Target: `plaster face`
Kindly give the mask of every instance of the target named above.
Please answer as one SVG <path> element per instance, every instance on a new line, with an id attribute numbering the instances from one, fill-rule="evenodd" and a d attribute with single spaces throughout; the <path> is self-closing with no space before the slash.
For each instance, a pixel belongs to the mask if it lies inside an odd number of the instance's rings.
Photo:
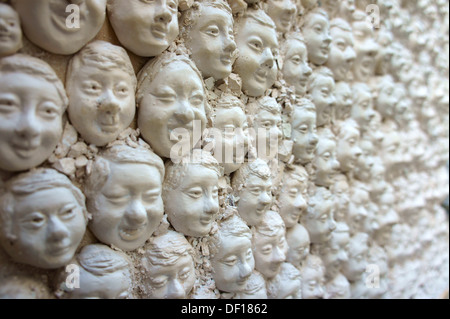
<path id="1" fill-rule="evenodd" d="M 260 157 L 264 158 L 271 155 L 271 144 L 278 148 L 277 146 L 281 144 L 281 141 L 283 137 L 283 133 L 281 130 L 282 121 L 280 113 L 274 114 L 265 110 L 259 110 L 255 117 L 254 126 L 256 133 L 256 146 L 258 153 Z M 265 152 L 259 148 L 263 145 L 266 147 Z M 278 153 L 273 152 L 275 156 Z"/>
<path id="2" fill-rule="evenodd" d="M 240 199 L 238 203 L 238 210 L 239 214 L 246 222 L 250 226 L 255 226 L 261 223 L 272 202 L 272 180 L 270 179 L 265 180 L 255 175 L 250 175 L 246 181 L 244 186 L 239 195 Z"/>
<path id="3" fill-rule="evenodd" d="M 379 90 L 378 95 L 376 106 L 378 112 L 385 118 L 393 119 L 394 115 L 396 106 L 399 100 L 395 93 L 396 87 L 394 82 L 389 80 L 383 82 L 382 88 Z"/>
<path id="4" fill-rule="evenodd" d="M 305 268 L 302 272 L 302 299 L 321 299 L 324 297 L 325 289 L 325 275 L 322 269 L 309 268 Z"/>
<path id="5" fill-rule="evenodd" d="M 326 299 L 351 299 L 351 289 L 350 284 L 346 278 L 341 274 L 340 274 L 336 277 L 332 280 L 333 281 L 327 283 L 327 295 Z"/>
<path id="6" fill-rule="evenodd" d="M 357 162 L 359 157 L 361 156 L 362 152 L 358 144 L 360 136 L 359 130 L 353 126 L 346 124 L 343 125 L 345 126 L 340 129 L 344 131 L 340 135 L 341 138 L 338 139 L 337 150 L 337 158 L 340 164 L 340 170 L 345 173 L 353 171 Z"/>
<path id="7" fill-rule="evenodd" d="M 310 253 L 310 239 L 307 231 L 301 226 L 296 226 L 289 229 L 288 228 L 286 236 L 288 247 L 289 247 L 287 255 L 287 262 L 292 263 L 295 267 L 299 268 Z"/>
<path id="8" fill-rule="evenodd" d="M 250 239 L 245 237 L 229 236 L 225 236 L 222 240 L 219 251 L 211 260 L 213 271 L 213 275 L 217 288 L 222 291 L 229 292 L 240 292 L 244 291 L 248 281 L 255 267 L 255 263 L 252 250 L 252 244 Z"/>
<path id="9" fill-rule="evenodd" d="M 192 138 L 194 125 L 193 121 L 197 120 L 201 122 L 202 128 L 206 125 L 205 107 L 206 99 L 201 79 L 190 66 L 182 62 L 176 61 L 160 70 L 158 74 L 148 87 L 143 98 L 139 108 L 138 125 L 144 138 L 151 146 L 154 151 L 161 157 L 170 158 L 170 152 L 173 146 L 179 142 L 176 140 L 172 141 L 170 137 L 173 130 L 181 128 L 187 130 Z M 181 78 L 180 74 L 184 74 Z"/>
<path id="10" fill-rule="evenodd" d="M 314 159 L 315 154 L 319 140 L 317 135 L 316 120 L 316 113 L 314 112 L 299 108 L 296 107 L 294 113 L 292 121 L 292 139 L 294 143 L 293 150 L 293 154 L 296 160 L 301 164 L 306 164 L 310 162 Z"/>
<path id="11" fill-rule="evenodd" d="M 318 82 L 312 89 L 310 93 L 312 101 L 316 107 L 317 117 L 317 127 L 322 127 L 326 125 L 331 125 L 332 113 L 336 100 L 334 95 L 335 83 L 332 77 L 319 76 Z"/>
<path id="12" fill-rule="evenodd" d="M 370 197 L 368 192 L 364 190 L 359 190 L 355 193 L 351 197 L 347 219 L 347 222 L 350 228 L 356 232 L 360 231 L 364 231 L 365 227 L 365 224 L 369 214 L 370 204 Z"/>
<path id="13" fill-rule="evenodd" d="M 330 187 L 334 181 L 334 177 L 337 173 L 340 166 L 340 164 L 337 160 L 336 155 L 336 143 L 329 139 L 323 138 L 319 138 L 319 142 L 316 153 L 316 156 L 314 160 L 314 165 L 316 168 L 316 172 L 315 183 L 317 186 Z"/>
<path id="14" fill-rule="evenodd" d="M 341 180 L 337 181 L 335 185 L 334 184 L 333 194 L 335 195 L 336 199 L 336 206 L 335 217 L 336 221 L 345 221 L 347 217 L 350 199 L 349 194 L 349 186 L 348 182 L 341 179 Z"/>
<path id="15" fill-rule="evenodd" d="M 15 53 L 22 48 L 22 32 L 19 17 L 12 7 L 6 4 L 0 3 L 0 57 L 7 56 Z"/>
<path id="16" fill-rule="evenodd" d="M 330 32 L 332 39 L 330 47 L 330 53 L 327 65 L 333 72 L 335 81 L 345 81 L 349 79 L 349 73 L 351 70 L 354 62 L 356 58 L 356 54 L 353 48 L 354 42 L 352 33 L 348 31 L 345 31 L 338 27 L 332 27 Z"/>
<path id="17" fill-rule="evenodd" d="M 261 273 L 266 279 L 270 279 L 276 276 L 279 272 L 284 261 L 286 261 L 286 256 L 288 249 L 285 236 L 285 230 L 281 230 L 274 236 L 266 236 L 257 232 L 253 235 L 253 250 L 255 261 L 255 269 Z"/>
<path id="18" fill-rule="evenodd" d="M 84 235 L 86 228 L 86 222 L 82 210 L 71 191 L 65 188 L 60 187 L 46 190 L 41 190 L 28 195 L 21 196 L 20 201 L 16 201 L 12 218 L 13 233 L 18 237 L 12 246 L 8 239 L 1 238 L 1 245 L 14 261 L 45 269 L 56 269 L 65 265 L 73 258 L 74 254 Z"/>
<path id="19" fill-rule="evenodd" d="M 345 120 L 351 117 L 352 108 L 353 102 L 352 96 L 352 92 L 351 88 L 349 84 L 345 82 L 337 82 L 334 93 L 336 100 L 336 104 L 334 109 L 335 111 L 335 120 Z"/>
<path id="20" fill-rule="evenodd" d="M 275 23 L 278 32 L 285 33 L 289 31 L 292 27 L 294 20 L 295 15 L 297 10 L 293 0 L 268 0 L 266 4 L 265 9 L 266 13 L 270 16 Z"/>
<path id="21" fill-rule="evenodd" d="M 62 124 L 63 108 L 63 102 L 54 84 L 46 81 L 40 77 L 30 75 L 18 72 L 5 73 L 0 76 L 0 150 L 0 169 L 13 172 L 23 171 L 42 164 L 53 152 L 61 138 L 63 130 Z"/>
<path id="22" fill-rule="evenodd" d="M 264 95 L 265 91 L 272 87 L 276 79 L 277 73 L 277 66 L 276 59 L 278 55 L 278 43 L 276 31 L 270 27 L 262 25 L 251 18 L 247 18 L 240 22 L 241 26 L 236 36 L 236 42 L 239 52 L 239 56 L 236 61 L 234 67 L 234 71 L 239 74 L 242 80 L 242 90 L 252 97 L 258 97 Z"/>
<path id="23" fill-rule="evenodd" d="M 338 232 L 334 231 L 332 237 L 330 241 L 325 249 L 325 253 L 321 255 L 326 269 L 326 276 L 331 279 L 337 277 L 340 273 L 343 263 L 348 261 L 348 253 L 347 255 L 349 240 L 350 242 L 350 236 L 348 232 Z"/>
<path id="24" fill-rule="evenodd" d="M 24 33 L 31 42 L 46 50 L 56 54 L 68 55 L 73 54 L 79 50 L 97 35 L 104 23 L 106 14 L 106 0 L 84 0 L 76 1 L 75 4 L 79 6 L 80 22 L 80 28 L 68 28 L 66 24 L 66 20 L 71 13 L 66 13 L 66 7 L 73 2 L 53 0 L 16 0 L 14 6 L 20 16 Z"/>
<path id="25" fill-rule="evenodd" d="M 304 219 L 302 219 L 302 223 L 308 231 L 312 243 L 317 244 L 322 244 L 328 242 L 331 238 L 332 233 L 336 228 L 336 222 L 334 221 L 333 212 L 334 203 L 330 200 L 325 200 L 322 202 L 317 204 L 316 207 L 312 208 L 313 212 L 308 213 Z"/>
<path id="26" fill-rule="evenodd" d="M 159 0 L 151 1 L 131 0 L 127 1 L 123 0 L 112 0 L 108 5 L 108 15 L 112 26 L 121 44 L 126 48 L 138 56 L 149 57 L 156 56 L 162 53 L 175 39 L 179 35 L 178 22 L 178 0 Z"/>
<path id="27" fill-rule="evenodd" d="M 99 208 L 94 209 L 90 208 L 90 213 L 94 216 L 89 225 L 94 235 L 105 244 L 114 245 L 123 250 L 128 251 L 134 250 L 142 246 L 150 237 L 159 225 L 163 216 L 164 210 L 161 194 L 162 190 L 160 172 L 154 167 L 146 164 L 130 163 L 117 163 L 109 162 L 111 172 L 103 188 L 94 196 L 88 199 L 88 203 L 92 203 Z"/>
<path id="28" fill-rule="evenodd" d="M 230 75 L 235 58 L 236 44 L 234 40 L 233 25 L 233 19 L 231 15 L 223 10 L 209 6 L 202 6 L 200 16 L 189 30 L 186 38 L 187 48 L 192 52 L 191 57 L 201 72 L 204 78 L 212 77 L 216 80 L 223 79 Z"/>
<path id="29" fill-rule="evenodd" d="M 279 199 L 280 205 L 280 209 L 279 213 L 283 220 L 286 226 L 286 228 L 290 228 L 296 225 L 299 221 L 301 215 L 306 212 L 307 204 L 307 181 L 302 182 L 295 178 L 290 177 L 290 175 L 286 175 L 283 185 Z"/>
<path id="30" fill-rule="evenodd" d="M 307 45 L 309 61 L 316 65 L 322 65 L 326 63 L 329 57 L 330 49 L 330 44 L 332 39 L 330 35 L 329 28 L 330 28 L 329 21 L 326 17 L 319 14 L 313 13 L 314 16 L 310 18 L 309 23 L 305 24 L 303 32 Z"/>
<path id="31" fill-rule="evenodd" d="M 234 299 L 268 299 L 266 288 L 266 284 L 265 280 L 261 274 L 256 271 L 254 271 L 250 276 L 247 282 L 247 285 L 245 291 L 241 292 L 236 295 Z"/>
<path id="32" fill-rule="evenodd" d="M 355 176 L 358 180 L 365 182 L 370 182 L 372 175 L 372 169 L 375 164 L 374 155 L 375 151 L 373 143 L 367 140 L 362 140 L 359 142 L 359 146 L 362 151 L 361 156 L 359 156 L 354 170 Z"/>
<path id="33" fill-rule="evenodd" d="M 304 43 L 294 39 L 295 40 L 288 40 L 288 46 L 285 55 L 283 63 L 282 73 L 285 80 L 288 85 L 294 87 L 296 95 L 300 96 L 304 96 L 306 94 L 308 78 L 312 74 L 312 70 L 308 64 L 308 56 L 307 49 Z"/>
<path id="34" fill-rule="evenodd" d="M 284 263 L 281 268 L 280 272 L 272 281 L 268 283 L 269 289 L 269 294 L 271 291 L 270 299 L 301 299 L 301 292 L 302 284 L 299 270 L 295 269 L 291 264 Z M 290 278 L 288 277 L 294 276 L 296 272 L 299 277 Z"/>
<path id="35" fill-rule="evenodd" d="M 372 94 L 368 92 L 361 90 L 357 90 L 354 94 L 353 106 L 352 111 L 352 118 L 357 121 L 361 128 L 368 128 L 370 123 L 375 116 L 375 112 L 373 108 Z M 358 97 L 354 96 L 358 94 Z"/>
<path id="36" fill-rule="evenodd" d="M 219 209 L 218 196 L 218 177 L 216 172 L 201 165 L 189 165 L 180 185 L 175 189 L 170 189 L 164 194 L 165 202 L 165 209 L 171 223 L 176 230 L 188 236 L 205 236 L 210 232 L 213 222 Z"/>
<path id="37" fill-rule="evenodd" d="M 364 243 L 358 243 L 353 246 L 348 252 L 349 254 L 349 258 L 347 262 L 344 262 L 343 270 L 343 274 L 346 276 L 349 281 L 354 281 L 359 280 L 365 271 L 366 270 L 367 260 L 368 246 Z"/>

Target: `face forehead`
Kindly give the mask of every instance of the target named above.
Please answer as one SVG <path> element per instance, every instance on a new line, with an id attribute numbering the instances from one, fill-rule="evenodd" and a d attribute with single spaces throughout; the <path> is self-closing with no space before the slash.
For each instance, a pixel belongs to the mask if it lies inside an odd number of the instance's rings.
<path id="1" fill-rule="evenodd" d="M 265 179 L 263 179 L 256 175 L 252 174 L 250 174 L 247 179 L 245 183 L 246 188 L 254 186 L 270 187 L 272 186 L 272 182 L 271 178 Z"/>
<path id="2" fill-rule="evenodd" d="M 314 112 L 300 108 L 295 108 L 295 110 L 293 116 L 293 120 L 292 124 L 294 129 L 298 128 L 298 126 L 303 124 L 305 123 L 309 123 L 316 124 L 316 112 Z"/>
<path id="3" fill-rule="evenodd" d="M 247 41 L 252 36 L 257 36 L 264 40 L 267 47 L 274 48 L 278 48 L 278 42 L 276 32 L 274 28 L 261 24 L 252 18 L 248 17 L 241 20 L 243 21 L 238 22 L 238 27 L 236 37 L 237 42 L 238 46 L 243 43 Z"/>
<path id="4" fill-rule="evenodd" d="M 199 165 L 188 165 L 186 173 L 181 184 L 180 185 L 179 189 L 182 189 L 191 185 L 198 184 L 204 185 L 217 186 L 218 182 L 218 177 L 217 173 L 213 170 L 203 166 Z"/>
<path id="5" fill-rule="evenodd" d="M 233 235 L 229 234 L 221 234 L 221 242 L 220 247 L 218 253 L 214 257 L 215 260 L 218 260 L 231 254 L 235 254 L 241 252 L 245 252 L 250 249 L 251 249 L 252 245 L 251 241 L 249 237 Z"/>
<path id="6" fill-rule="evenodd" d="M 198 30 L 205 26 L 209 25 L 213 22 L 220 23 L 228 26 L 233 27 L 233 19 L 231 14 L 223 9 L 218 8 L 211 5 L 202 5 L 201 8 L 200 15 L 193 26 L 192 30 Z"/>
<path id="7" fill-rule="evenodd" d="M 225 124 L 233 123 L 233 124 L 237 123 L 241 123 L 241 127 L 246 121 L 246 116 L 244 112 L 240 107 L 226 108 L 220 108 L 220 107 L 216 109 L 215 127 L 219 127 Z"/>
<path id="8" fill-rule="evenodd" d="M 329 28 L 329 22 L 327 18 L 323 15 L 318 13 L 312 13 L 310 17 L 309 15 L 306 25 L 305 23 L 305 28 L 311 28 L 315 26 L 313 25 L 320 24 L 321 26 L 325 26 L 327 28 Z"/>
<path id="9" fill-rule="evenodd" d="M 313 87 L 312 88 L 313 92 L 319 90 L 323 88 L 328 88 L 332 90 L 334 90 L 335 86 L 335 82 L 333 78 L 327 76 L 321 75 L 319 75 L 316 80 Z"/>
<path id="10" fill-rule="evenodd" d="M 353 35 L 351 31 L 346 31 L 338 27 L 331 27 L 330 29 L 330 33 L 332 37 L 333 41 L 331 42 L 337 42 L 338 39 L 343 39 L 349 44 L 353 45 Z"/>
<path id="11" fill-rule="evenodd" d="M 18 20 L 19 18 L 18 14 L 17 13 L 11 6 L 4 4 L 0 3 L 0 17 L 9 19 L 9 18 Z"/>
<path id="12" fill-rule="evenodd" d="M 298 40 L 292 39 L 294 40 L 289 40 L 287 44 L 286 57 L 288 59 L 294 56 L 295 55 L 300 55 L 300 57 L 305 57 L 307 54 L 307 49 L 304 43 Z"/>

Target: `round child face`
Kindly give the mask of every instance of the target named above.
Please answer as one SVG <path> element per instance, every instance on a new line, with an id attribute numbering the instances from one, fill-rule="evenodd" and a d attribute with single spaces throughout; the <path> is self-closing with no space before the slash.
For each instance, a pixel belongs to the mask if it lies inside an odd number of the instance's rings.
<path id="1" fill-rule="evenodd" d="M 277 31 L 283 33 L 287 32 L 291 29 L 293 21 L 294 16 L 296 12 L 296 6 L 292 0 L 267 0 L 267 6 L 265 10 L 268 15 L 272 18 L 276 25 Z"/>
<path id="2" fill-rule="evenodd" d="M 0 150 L 0 169 L 13 172 L 26 170 L 42 164 L 52 153 L 56 147 L 62 135 L 62 128 L 63 102 L 54 84 L 37 77 L 17 72 L 18 73 L 8 73 L 0 75 Z"/>
<path id="3" fill-rule="evenodd" d="M 236 37 L 236 43 L 239 50 L 239 56 L 236 61 L 234 67 L 235 72 L 242 78 L 242 88 L 249 96 L 256 97 L 264 95 L 265 91 L 273 85 L 276 79 L 277 73 L 277 67 L 276 58 L 278 54 L 278 42 L 276 32 L 273 28 L 259 24 L 250 17 L 240 22 L 242 24 Z"/>
<path id="4" fill-rule="evenodd" d="M 176 189 L 170 189 L 164 194 L 165 202 L 165 209 L 171 223 L 176 230 L 188 236 L 206 236 L 210 231 L 216 215 L 219 209 L 218 196 L 218 176 L 216 172 L 200 165 L 189 165 L 181 183 Z"/>
<path id="5" fill-rule="evenodd" d="M 334 177 L 339 169 L 340 165 L 336 158 L 336 144 L 334 141 L 327 139 L 320 139 L 316 153 L 316 157 L 314 161 L 314 165 L 316 168 L 316 178 L 315 183 L 319 186 L 328 187 L 332 185 L 334 181 Z"/>
<path id="6" fill-rule="evenodd" d="M 216 80 L 223 79 L 230 75 L 232 70 L 232 66 L 234 61 L 234 55 L 236 48 L 236 43 L 234 42 L 233 21 L 231 14 L 220 9 L 209 6 L 202 6 L 201 15 L 189 31 L 187 35 L 187 46 L 191 53 L 191 57 L 201 72 L 204 78 L 212 77 Z"/>
<path id="7" fill-rule="evenodd" d="M 280 204 L 280 209 L 279 213 L 283 220 L 287 228 L 293 227 L 297 224 L 299 220 L 301 215 L 306 211 L 307 205 L 306 199 L 307 197 L 307 186 L 306 182 L 299 181 L 298 179 L 287 176 L 283 184 L 283 189 L 281 192 L 279 200 Z"/>
<path id="8" fill-rule="evenodd" d="M 304 43 L 297 40 L 292 40 L 288 42 L 289 44 L 285 54 L 283 67 L 282 71 L 284 79 L 289 86 L 293 86 L 295 89 L 295 94 L 301 96 L 305 95 L 306 92 L 308 79 L 312 72 L 312 70 L 308 64 L 308 56 L 307 49 Z"/>
<path id="9" fill-rule="evenodd" d="M 322 299 L 324 296 L 324 280 L 325 282 L 324 274 L 322 269 L 309 268 L 302 270 L 302 299 Z"/>
<path id="10" fill-rule="evenodd" d="M 316 113 L 311 111 L 301 110 L 303 109 L 296 108 L 294 114 L 292 122 L 292 139 L 294 143 L 293 150 L 293 154 L 296 160 L 301 164 L 306 164 L 310 162 L 314 159 L 317 146 L 318 142 L 319 142 L 317 134 L 316 123 Z"/>
<path id="11" fill-rule="evenodd" d="M 332 112 L 334 105 L 335 107 L 336 100 L 334 95 L 335 83 L 333 78 L 320 76 L 317 81 L 317 84 L 313 87 L 311 91 L 312 101 L 316 107 L 317 115 L 317 126 L 320 127 L 331 124 Z"/>
<path id="12" fill-rule="evenodd" d="M 117 163 L 109 162 L 111 172 L 107 181 L 101 190 L 94 196 L 88 199 L 88 203 L 94 203 L 88 207 L 98 206 L 89 210 L 93 215 L 90 225 L 90 229 L 99 240 L 107 244 L 112 244 L 125 251 L 130 251 L 141 247 L 150 237 L 160 224 L 164 210 L 161 194 L 161 178 L 160 173 L 155 167 L 145 164 Z"/>
<path id="13" fill-rule="evenodd" d="M 17 14 L 10 6 L 0 3 L 0 57 L 10 55 L 16 53 L 22 46 L 22 33 L 19 18 Z"/>
<path id="14" fill-rule="evenodd" d="M 296 233 L 292 234 L 288 234 L 287 240 L 289 249 L 287 255 L 287 261 L 297 267 L 299 267 L 301 264 L 309 254 L 310 250 L 310 241 L 307 233 L 303 232 L 296 232 L 293 228 L 292 230 L 288 230 L 288 232 L 293 231 Z"/>
<path id="15" fill-rule="evenodd" d="M 336 84 L 335 93 L 336 103 L 335 110 L 335 114 L 336 120 L 345 120 L 351 117 L 352 103 L 353 105 L 352 96 L 352 92 L 350 86 L 345 82 L 339 82 Z"/>
<path id="16" fill-rule="evenodd" d="M 270 279 L 276 276 L 280 270 L 283 262 L 285 262 L 288 248 L 285 237 L 285 230 L 280 230 L 276 235 L 271 237 L 256 233 L 253 238 L 254 242 L 254 249 L 253 249 L 255 260 L 256 268 L 266 279 Z"/>
<path id="17" fill-rule="evenodd" d="M 272 201 L 272 194 L 271 190 L 272 186 L 272 179 L 262 179 L 255 175 L 250 175 L 246 181 L 245 186 L 239 195 L 240 199 L 238 203 L 238 210 L 241 217 L 246 221 L 249 226 L 254 226 L 259 225 L 262 221 L 266 212 L 267 212 Z"/>
<path id="18" fill-rule="evenodd" d="M 205 104 L 206 98 L 201 79 L 198 75 L 190 66 L 183 62 L 176 61 L 160 70 L 158 74 L 147 88 L 139 108 L 138 124 L 144 138 L 151 146 L 154 151 L 161 157 L 170 158 L 172 147 L 179 142 L 171 139 L 172 132 L 178 129 L 186 129 L 192 138 L 194 127 L 194 121 L 200 121 L 202 128 L 206 125 Z M 191 149 L 194 145 L 190 145 Z"/>
<path id="19" fill-rule="evenodd" d="M 303 33 L 307 44 L 309 60 L 312 63 L 316 65 L 322 65 L 326 63 L 329 57 L 331 38 L 329 31 L 329 23 L 328 19 L 320 14 L 313 14 L 309 22 L 304 27 Z"/>
<path id="20" fill-rule="evenodd" d="M 359 147 L 358 144 L 360 136 L 359 130 L 351 126 L 347 125 L 341 129 L 345 130 L 345 131 L 341 138 L 338 141 L 337 150 L 337 157 L 340 164 L 340 168 L 342 172 L 346 172 L 353 171 L 359 157 L 362 153 L 362 151 Z"/>
<path id="21" fill-rule="evenodd" d="M 106 0 L 83 0 L 75 1 L 79 14 L 79 27 L 68 25 L 67 22 L 71 20 L 69 15 L 74 14 L 76 9 L 69 8 L 69 13 L 66 12 L 68 5 L 74 2 L 52 0 L 16 0 L 15 7 L 20 16 L 24 32 L 31 41 L 44 49 L 53 53 L 66 55 L 73 54 L 78 51 L 86 44 L 95 37 L 101 28 L 104 22 L 106 13 Z"/>
<path id="22" fill-rule="evenodd" d="M 47 190 L 41 190 L 29 195 L 22 196 L 16 201 L 12 224 L 12 233 L 17 236 L 17 240 L 12 247 L 8 240 L 1 243 L 13 260 L 22 263 L 45 269 L 55 269 L 64 266 L 73 258 L 74 254 L 84 235 L 86 228 L 86 222 L 82 209 L 74 197 L 71 191 L 65 188 L 55 188 Z"/>
<path id="23" fill-rule="evenodd" d="M 67 89 L 70 101 L 68 111 L 71 122 L 86 142 L 99 146 L 103 146 L 115 140 L 119 134 L 127 128 L 131 123 L 135 115 L 136 110 L 135 105 L 135 92 L 131 77 L 129 74 L 122 70 L 112 68 L 107 71 L 88 65 L 83 65 L 72 74 L 72 79 Z"/>
<path id="24" fill-rule="evenodd" d="M 304 225 L 310 235 L 311 243 L 320 244 L 328 242 L 331 238 L 332 232 L 336 229 L 336 224 L 333 218 L 332 208 L 334 204 L 331 200 L 327 200 L 321 203 L 318 203 L 316 207 L 314 207 L 314 212 L 310 213 L 306 216 Z"/>
<path id="25" fill-rule="evenodd" d="M 333 27 L 330 31 L 332 38 L 332 42 L 331 42 L 329 59 L 327 65 L 332 71 L 334 75 L 335 81 L 344 81 L 348 80 L 348 75 L 352 68 L 353 63 L 356 57 L 356 54 L 353 48 L 353 37 L 351 31 L 345 31 L 338 27 Z"/>
<path id="26" fill-rule="evenodd" d="M 113 0 L 108 6 L 108 12 L 111 23 L 118 38 L 122 45 L 137 55 L 147 57 L 160 55 L 173 42 L 179 33 L 178 24 L 178 0 L 159 0 L 151 1 L 131 0 L 127 1 L 119 0 Z"/>

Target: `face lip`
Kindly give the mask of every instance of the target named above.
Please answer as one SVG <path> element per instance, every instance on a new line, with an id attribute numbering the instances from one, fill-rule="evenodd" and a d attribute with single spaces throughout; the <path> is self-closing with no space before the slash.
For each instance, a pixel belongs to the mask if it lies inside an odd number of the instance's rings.
<path id="1" fill-rule="evenodd" d="M 204 226 L 210 226 L 213 221 L 213 217 L 211 216 L 205 216 L 201 218 L 200 219 L 200 224 Z"/>
<path id="2" fill-rule="evenodd" d="M 221 63 L 226 66 L 231 66 L 232 64 L 232 59 L 233 55 L 231 54 L 223 54 L 220 59 Z"/>
<path id="3" fill-rule="evenodd" d="M 34 142 L 24 142 L 26 143 L 21 142 L 17 143 L 18 142 L 13 142 L 12 144 L 12 148 L 15 154 L 21 158 L 26 159 L 32 157 L 34 152 L 38 149 L 40 145 L 38 143 Z"/>
<path id="4" fill-rule="evenodd" d="M 133 228 L 133 227 L 126 226 L 128 227 L 121 227 L 119 230 L 119 235 L 122 240 L 129 242 L 139 239 L 147 228 L 147 223 L 144 224 Z"/>
<path id="5" fill-rule="evenodd" d="M 68 28 L 66 25 L 66 21 L 63 17 L 62 19 L 60 12 L 57 12 L 60 10 L 56 10 L 51 4 L 55 5 L 54 4 L 54 2 L 50 2 L 51 20 L 52 24 L 60 31 L 64 33 L 76 33 L 82 29 L 80 28 Z M 80 14 L 80 24 L 82 24 L 83 20 L 83 15 Z M 66 5 L 63 2 L 62 5 Z"/>
<path id="6" fill-rule="evenodd" d="M 47 251 L 47 254 L 50 255 L 54 257 L 61 257 L 67 254 L 71 250 L 71 246 L 69 242 L 68 244 L 58 245 L 52 246 L 51 245 Z"/>
<path id="7" fill-rule="evenodd" d="M 165 40 L 168 34 L 168 26 L 164 24 L 153 24 L 150 29 L 152 35 L 156 38 L 161 40 Z"/>
<path id="8" fill-rule="evenodd" d="M 263 69 L 260 68 L 254 73 L 254 77 L 257 82 L 261 84 L 265 84 L 267 80 L 268 72 Z"/>

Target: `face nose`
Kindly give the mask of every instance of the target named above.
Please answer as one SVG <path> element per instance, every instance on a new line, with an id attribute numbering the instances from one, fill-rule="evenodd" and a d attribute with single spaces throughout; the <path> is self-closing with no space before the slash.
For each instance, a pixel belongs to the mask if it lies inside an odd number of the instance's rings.
<path id="1" fill-rule="evenodd" d="M 28 139 L 34 138 L 38 136 L 41 130 L 40 126 L 36 117 L 33 111 L 26 111 L 22 113 L 18 122 L 15 129 L 16 134 L 23 138 Z"/>
<path id="2" fill-rule="evenodd" d="M 277 263 L 283 263 L 286 259 L 286 255 L 280 247 L 275 247 L 274 251 L 273 252 L 272 258 L 272 262 Z"/>
<path id="3" fill-rule="evenodd" d="M 305 211 L 307 209 L 307 205 L 306 201 L 302 195 L 298 195 L 294 203 L 294 206 L 298 209 L 302 211 Z"/>
<path id="4" fill-rule="evenodd" d="M 147 219 L 147 213 L 145 208 L 142 203 L 138 200 L 133 200 L 129 205 L 126 211 L 126 218 L 128 222 L 132 225 L 141 225 L 145 223 Z"/>
<path id="5" fill-rule="evenodd" d="M 227 36 L 224 41 L 224 51 L 229 53 L 232 54 L 237 48 L 237 46 L 235 42 L 232 38 L 232 36 Z"/>
<path id="6" fill-rule="evenodd" d="M 356 158 L 358 158 L 362 155 L 362 151 L 360 147 L 359 146 L 355 146 L 353 151 L 353 155 L 354 154 Z"/>
<path id="7" fill-rule="evenodd" d="M 310 77 L 312 74 L 312 68 L 310 67 L 309 66 L 306 62 L 304 65 L 303 74 L 304 77 Z"/>
<path id="8" fill-rule="evenodd" d="M 340 167 L 340 165 L 339 161 L 338 161 L 335 159 L 333 159 L 332 164 L 332 168 L 334 171 L 338 171 Z"/>
<path id="9" fill-rule="evenodd" d="M 330 231 L 334 231 L 336 228 L 336 223 L 333 218 L 330 218 L 329 221 L 329 229 Z"/>
<path id="10" fill-rule="evenodd" d="M 64 239 L 68 237 L 69 237 L 69 232 L 66 226 L 65 225 L 59 218 L 55 217 L 51 217 L 49 221 L 48 234 L 48 240 L 52 242 L 60 242 Z"/>
<path id="11" fill-rule="evenodd" d="M 6 20 L 2 19 L 0 19 L 0 31 L 6 32 L 7 30 L 8 32 L 8 26 Z"/>
<path id="12" fill-rule="evenodd" d="M 213 215 L 217 213 L 219 209 L 218 200 L 215 199 L 211 197 L 210 197 L 206 199 L 205 198 L 204 208 L 204 212 L 209 215 Z"/>
<path id="13" fill-rule="evenodd" d="M 120 104 L 113 92 L 111 90 L 107 90 L 103 96 L 102 95 L 102 99 L 100 103 L 100 109 L 108 114 L 114 115 L 118 113 L 120 110 Z"/>
<path id="14" fill-rule="evenodd" d="M 159 6 L 155 6 L 157 11 L 154 20 L 155 18 L 155 22 L 161 22 L 167 24 L 171 22 L 172 20 L 172 15 L 167 4 L 165 0 Z"/>
<path id="15" fill-rule="evenodd" d="M 239 270 L 239 276 L 241 279 L 248 278 L 249 278 L 253 271 L 253 270 L 250 264 L 246 262 L 243 262 Z"/>
<path id="16" fill-rule="evenodd" d="M 313 133 L 313 134 L 310 135 L 310 142 L 309 140 L 310 145 L 317 146 L 317 145 L 319 141 L 318 135 L 317 135 Z"/>
<path id="17" fill-rule="evenodd" d="M 181 101 L 179 104 L 177 109 L 174 115 L 178 120 L 180 122 L 183 124 L 187 124 L 192 122 L 195 118 L 195 115 L 193 110 L 187 101 Z"/>
<path id="18" fill-rule="evenodd" d="M 271 193 L 269 196 L 268 192 L 263 192 L 260 197 L 259 200 L 260 204 L 265 205 L 269 205 L 271 202 L 272 198 L 271 197 Z"/>
<path id="19" fill-rule="evenodd" d="M 329 107 L 334 107 L 336 104 L 336 99 L 334 94 L 331 94 L 328 99 L 328 103 Z"/>
<path id="20" fill-rule="evenodd" d="M 262 66 L 266 68 L 271 69 L 274 65 L 275 61 L 274 56 L 270 48 L 267 48 L 263 51 L 261 67 Z"/>
<path id="21" fill-rule="evenodd" d="M 345 59 L 348 64 L 353 64 L 356 59 L 356 54 L 355 50 L 352 47 L 348 46 L 345 55 Z"/>
<path id="22" fill-rule="evenodd" d="M 169 281 L 167 289 L 166 299 L 183 299 L 187 296 L 185 296 L 185 291 L 183 286 L 178 279 L 174 279 L 174 280 Z"/>
<path id="23" fill-rule="evenodd" d="M 347 262 L 348 260 L 348 256 L 346 252 L 342 250 L 341 250 L 338 255 L 338 261 L 343 262 Z"/>
<path id="24" fill-rule="evenodd" d="M 330 34 L 329 32 L 325 34 L 324 39 L 324 43 L 328 46 L 330 46 L 332 39 Z"/>

